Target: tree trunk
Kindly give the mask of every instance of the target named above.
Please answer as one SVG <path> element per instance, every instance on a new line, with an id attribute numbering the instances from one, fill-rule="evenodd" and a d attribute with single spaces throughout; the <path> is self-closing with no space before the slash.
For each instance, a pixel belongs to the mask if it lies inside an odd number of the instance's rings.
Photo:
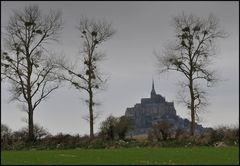
<path id="1" fill-rule="evenodd" d="M 194 81 L 190 80 L 190 85 L 189 86 L 191 101 L 190 105 L 191 113 L 191 128 L 190 133 L 193 137 L 194 136 L 195 128 L 195 117 L 194 102 L 194 97 L 193 86 L 193 82 Z"/>
<path id="2" fill-rule="evenodd" d="M 192 106 L 191 106 L 191 135 L 194 136 L 194 133 L 195 133 L 195 111 L 194 108 L 192 108 Z M 191 105 L 194 105 L 191 103 Z M 191 101 L 192 102 L 192 101 Z M 193 103 L 194 103 L 194 102 Z"/>
<path id="3" fill-rule="evenodd" d="M 29 130 L 28 135 L 28 141 L 30 142 L 34 142 L 34 133 L 33 129 L 34 131 L 33 127 L 34 129 L 33 120 L 33 111 L 32 106 L 33 105 L 29 104 L 29 108 L 28 112 L 29 110 L 28 115 L 28 126 Z"/>
<path id="4" fill-rule="evenodd" d="M 34 134 L 33 127 L 34 129 L 33 116 L 33 108 L 32 104 L 31 87 L 31 80 L 32 68 L 32 64 L 30 59 L 29 48 L 30 47 L 26 47 L 27 59 L 27 64 L 28 68 L 27 75 L 27 94 L 28 110 L 28 125 L 29 129 L 28 136 L 28 141 L 30 142 L 34 142 Z"/>
<path id="5" fill-rule="evenodd" d="M 89 112 L 90 118 L 89 116 L 90 126 L 90 139 L 92 140 L 94 137 L 94 131 L 93 126 L 94 124 L 93 119 L 94 121 L 93 116 L 93 95 L 91 90 L 90 89 L 89 96 Z"/>

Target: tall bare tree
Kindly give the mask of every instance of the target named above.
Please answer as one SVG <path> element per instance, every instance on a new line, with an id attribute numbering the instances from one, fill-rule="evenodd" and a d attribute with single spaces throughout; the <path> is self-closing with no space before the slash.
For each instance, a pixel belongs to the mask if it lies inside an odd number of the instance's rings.
<path id="1" fill-rule="evenodd" d="M 187 15 L 183 14 L 174 18 L 175 35 L 175 42 L 168 45 L 163 53 L 164 54 L 156 54 L 159 64 L 160 72 L 170 71 L 171 70 L 179 72 L 187 79 L 181 83 L 182 87 L 187 88 L 188 94 L 181 94 L 182 98 L 188 109 L 190 109 L 191 115 L 191 130 L 190 128 L 191 135 L 194 135 L 196 118 L 198 118 L 197 112 L 203 108 L 206 104 L 206 91 L 204 88 L 203 83 L 206 82 L 208 87 L 213 85 L 213 83 L 217 81 L 214 70 L 210 69 L 211 67 L 211 62 L 215 53 L 215 45 L 214 43 L 217 39 L 226 37 L 225 32 L 219 29 L 219 23 L 217 18 L 211 14 L 209 16 L 207 19 L 200 18 L 191 14 L 192 15 Z"/>
<path id="2" fill-rule="evenodd" d="M 33 120 L 33 112 L 42 101 L 53 91 L 59 87 L 59 83 L 56 76 L 54 74 L 57 68 L 52 59 L 46 52 L 48 48 L 45 46 L 51 41 L 56 41 L 61 30 L 62 29 L 61 12 L 51 10 L 48 14 L 44 16 L 37 5 L 25 6 L 24 10 L 16 10 L 9 20 L 5 33 L 6 35 L 5 40 L 6 50 L 1 52 L 1 79 L 7 79 L 11 84 L 11 92 L 13 96 L 12 100 L 16 100 L 22 103 L 26 108 L 28 115 L 28 141 L 34 141 Z"/>
<path id="3" fill-rule="evenodd" d="M 101 46 L 105 42 L 111 38 L 114 35 L 115 31 L 112 27 L 112 25 L 103 20 L 96 21 L 96 20 L 85 17 L 81 17 L 80 22 L 78 29 L 81 34 L 81 44 L 82 48 L 80 53 L 80 63 L 75 63 L 75 65 L 65 65 L 69 63 L 67 62 L 60 64 L 60 65 L 67 73 L 62 72 L 61 78 L 68 81 L 79 90 L 84 90 L 88 95 L 88 99 L 84 101 L 88 104 L 89 111 L 89 115 L 87 119 L 90 125 L 90 138 L 93 139 L 94 137 L 94 121 L 98 114 L 94 114 L 93 107 L 97 104 L 94 100 L 94 95 L 97 90 L 101 89 L 106 82 L 106 79 L 101 78 L 104 76 L 100 72 L 98 68 L 98 63 L 104 59 L 105 54 L 101 53 L 97 48 Z M 74 61 L 77 62 L 77 57 Z"/>

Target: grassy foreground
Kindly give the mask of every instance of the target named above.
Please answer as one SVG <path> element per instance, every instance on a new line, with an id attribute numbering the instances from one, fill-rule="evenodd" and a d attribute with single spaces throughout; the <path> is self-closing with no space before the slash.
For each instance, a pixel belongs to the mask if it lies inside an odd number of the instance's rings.
<path id="1" fill-rule="evenodd" d="M 18 164 L 16 165 L 25 164 L 57 164 L 55 165 L 64 164 L 129 164 L 144 164 L 142 165 L 151 164 L 219 164 L 239 164 L 239 148 L 237 147 L 216 148 L 212 147 L 194 147 L 190 148 L 140 148 L 118 149 L 86 149 L 65 150 L 33 151 L 1 151 L 1 164 Z"/>

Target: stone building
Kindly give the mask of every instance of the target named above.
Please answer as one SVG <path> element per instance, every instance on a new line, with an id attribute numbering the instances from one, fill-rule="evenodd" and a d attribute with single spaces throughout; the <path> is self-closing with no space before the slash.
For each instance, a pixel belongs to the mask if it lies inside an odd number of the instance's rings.
<path id="1" fill-rule="evenodd" d="M 172 102 L 167 102 L 163 96 L 159 94 L 156 94 L 154 86 L 154 82 L 152 82 L 152 88 L 150 96 L 150 98 L 143 98 L 141 99 L 141 103 L 137 103 L 134 107 L 128 108 L 126 109 L 125 116 L 131 119 L 133 123 L 134 129 L 128 134 L 132 135 L 147 134 L 148 130 L 155 124 L 162 121 L 167 121 L 167 122 L 172 124 L 173 125 L 172 130 L 181 129 L 189 131 L 190 127 L 190 121 L 187 119 L 183 119 L 176 114 L 176 111 L 174 107 L 174 103 Z M 200 125 L 196 124 L 196 132 L 200 132 L 204 130 L 204 128 Z"/>

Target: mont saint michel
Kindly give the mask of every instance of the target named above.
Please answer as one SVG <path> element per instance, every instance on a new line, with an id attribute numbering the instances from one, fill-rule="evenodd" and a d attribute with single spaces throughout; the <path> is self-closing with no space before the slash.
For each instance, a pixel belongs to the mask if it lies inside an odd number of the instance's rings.
<path id="1" fill-rule="evenodd" d="M 176 110 L 174 106 L 174 102 L 169 102 L 161 95 L 156 93 L 154 86 L 154 81 L 152 81 L 152 89 L 150 94 L 150 98 L 142 98 L 140 103 L 135 104 L 134 107 L 127 108 L 125 114 L 125 116 L 129 118 L 133 123 L 133 130 L 128 134 L 133 135 L 147 134 L 148 130 L 152 128 L 153 125 L 158 123 L 159 122 L 164 121 L 169 123 L 173 125 L 172 130 L 181 129 L 187 131 L 190 129 L 190 122 L 188 119 L 184 119 L 180 117 L 176 114 Z M 196 132 L 202 132 L 204 129 L 201 125 L 197 124 L 196 125 Z"/>

